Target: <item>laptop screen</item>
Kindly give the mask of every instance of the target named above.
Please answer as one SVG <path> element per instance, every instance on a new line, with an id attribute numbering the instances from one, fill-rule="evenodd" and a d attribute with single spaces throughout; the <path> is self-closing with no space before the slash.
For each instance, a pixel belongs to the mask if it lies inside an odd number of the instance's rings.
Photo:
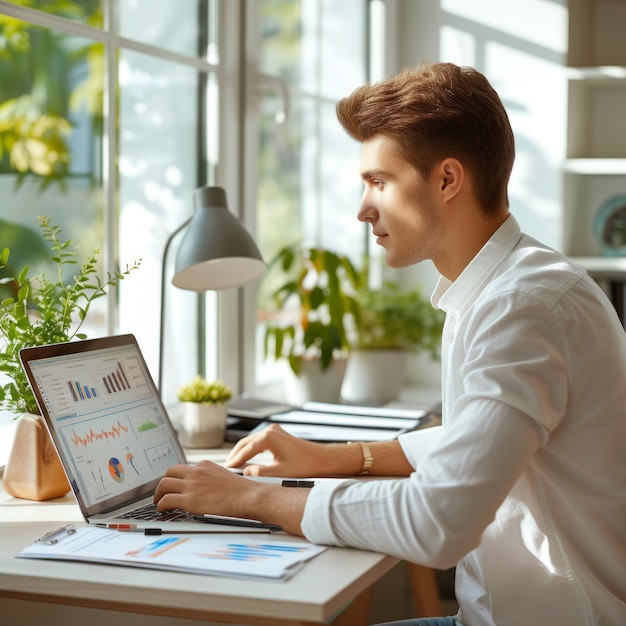
<path id="1" fill-rule="evenodd" d="M 134 336 L 119 336 L 24 349 L 20 355 L 23 365 L 81 508 L 86 515 L 106 512 L 123 504 L 149 495 L 170 465 L 185 462 L 185 457 L 173 427 L 146 366 Z"/>

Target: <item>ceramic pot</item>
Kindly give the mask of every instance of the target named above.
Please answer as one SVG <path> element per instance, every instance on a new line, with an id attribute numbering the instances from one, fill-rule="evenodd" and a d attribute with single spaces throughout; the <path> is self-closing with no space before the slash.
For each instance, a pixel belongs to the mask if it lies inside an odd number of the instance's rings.
<path id="1" fill-rule="evenodd" d="M 306 402 L 311 401 L 329 403 L 336 403 L 340 402 L 341 388 L 346 370 L 347 358 L 335 358 L 324 371 L 321 367 L 321 361 L 314 359 L 302 359 L 300 365 L 300 375 L 296 376 L 285 360 L 286 373 L 284 380 L 284 385 L 286 400 L 291 405 L 300 406 Z"/>
<path id="2" fill-rule="evenodd" d="M 224 442 L 228 412 L 226 403 L 219 404 L 184 402 L 182 419 L 180 425 L 178 434 L 182 445 L 189 448 L 211 448 L 220 447 Z"/>
<path id="3" fill-rule="evenodd" d="M 34 414 L 23 414 L 18 420 L 13 443 L 3 476 L 3 484 L 5 491 L 14 497 L 38 501 L 48 500 L 65 495 L 70 490 L 70 486 L 42 417 Z"/>
<path id="4" fill-rule="evenodd" d="M 375 350 L 357 349 L 352 350 L 348 358 L 348 365 L 341 392 L 342 398 L 351 402 L 377 402 L 385 403 L 397 399 L 405 381 L 408 356 L 405 350 Z"/>

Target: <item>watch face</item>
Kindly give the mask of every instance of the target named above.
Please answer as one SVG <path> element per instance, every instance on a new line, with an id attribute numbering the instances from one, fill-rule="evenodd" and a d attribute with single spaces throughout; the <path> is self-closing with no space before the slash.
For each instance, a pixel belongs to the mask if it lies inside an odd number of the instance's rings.
<path id="1" fill-rule="evenodd" d="M 601 253 L 605 256 L 626 256 L 626 194 L 621 194 L 611 198 L 601 205 L 594 221 L 594 233 L 600 246 Z"/>

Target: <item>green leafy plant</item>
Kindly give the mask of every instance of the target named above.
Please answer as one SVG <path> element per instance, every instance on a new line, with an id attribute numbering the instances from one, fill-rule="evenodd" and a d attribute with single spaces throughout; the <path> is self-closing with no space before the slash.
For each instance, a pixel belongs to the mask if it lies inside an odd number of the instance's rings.
<path id="1" fill-rule="evenodd" d="M 409 290 L 403 290 L 394 281 L 387 281 L 379 288 L 360 287 L 358 297 L 361 309 L 361 315 L 355 347 L 360 349 L 377 350 L 401 349 L 416 352 L 428 352 L 434 358 L 439 358 L 444 317 L 443 311 L 434 308 L 430 302 L 423 294 L 419 286 Z"/>
<path id="2" fill-rule="evenodd" d="M 89 115 L 89 124 L 84 124 L 95 135 L 102 132 L 102 90 L 104 70 L 104 47 L 102 43 L 86 41 L 78 46 L 75 39 L 57 31 L 35 25 L 8 15 L 0 15 L 0 73 L 3 78 L 0 88 L 0 171 L 15 173 L 16 188 L 31 176 L 42 191 L 52 184 L 58 184 L 61 190 L 66 190 L 72 160 L 71 139 L 75 124 L 71 120 L 80 111 L 79 116 Z M 102 27 L 103 13 L 99 2 L 78 0 L 21 0 L 18 4 L 62 17 L 79 20 L 94 27 Z M 78 85 L 67 79 L 69 75 L 86 77 Z"/>
<path id="3" fill-rule="evenodd" d="M 219 379 L 209 382 L 200 375 L 197 375 L 191 382 L 180 387 L 177 393 L 178 399 L 182 402 L 207 403 L 210 404 L 221 404 L 227 402 L 232 398 L 232 389 Z"/>
<path id="4" fill-rule="evenodd" d="M 305 357 L 320 359 L 322 369 L 326 369 L 337 355 L 348 351 L 351 343 L 350 332 L 359 323 L 360 309 L 356 296 L 359 274 L 350 259 L 320 247 L 303 247 L 299 245 L 290 245 L 281 249 L 269 264 L 266 280 L 270 280 L 279 271 L 282 281 L 272 294 L 272 301 L 277 312 L 267 324 L 264 339 L 264 354 L 278 359 L 287 358 L 291 369 L 298 376 L 300 372 L 300 360 Z"/>
<path id="5" fill-rule="evenodd" d="M 72 240 L 61 241 L 61 228 L 52 224 L 46 216 L 38 216 L 39 224 L 44 239 L 50 247 L 52 264 L 56 267 L 56 275 L 51 280 L 44 272 L 30 278 L 28 265 L 17 271 L 10 264 L 11 249 L 3 248 L 0 253 L 0 271 L 4 275 L 0 283 L 12 286 L 13 296 L 4 298 L 0 303 L 0 371 L 11 380 L 0 387 L 0 407 L 13 411 L 17 416 L 22 412 L 38 413 L 38 407 L 19 360 L 19 351 L 25 347 L 70 341 L 74 339 L 86 339 L 86 334 L 81 329 L 93 301 L 105 295 L 108 287 L 113 287 L 133 270 L 139 267 L 141 259 L 121 272 L 107 273 L 105 281 L 98 274 L 98 258 L 100 251 L 96 249 L 69 280 L 64 277 L 68 269 L 77 265 L 77 251 Z"/>

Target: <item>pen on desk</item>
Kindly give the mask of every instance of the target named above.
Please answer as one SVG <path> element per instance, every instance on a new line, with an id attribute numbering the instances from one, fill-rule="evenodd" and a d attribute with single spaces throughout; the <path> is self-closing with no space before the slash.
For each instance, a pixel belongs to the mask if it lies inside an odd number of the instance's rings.
<path id="1" fill-rule="evenodd" d="M 274 532 L 281 531 L 283 528 L 277 525 L 263 522 L 259 520 L 217 515 L 205 514 L 194 516 L 194 520 L 205 523 L 229 526 L 234 526 L 267 530 Z"/>
<path id="2" fill-rule="evenodd" d="M 165 531 L 159 527 L 146 527 L 133 523 L 96 523 L 95 526 L 108 529 L 115 530 L 119 532 L 133 532 L 142 533 L 146 535 L 153 535 L 172 534 L 184 532 L 195 532 L 190 530 L 182 531 L 175 530 L 169 531 Z"/>
<path id="3" fill-rule="evenodd" d="M 202 532 L 200 531 L 193 531 L 187 530 L 183 531 L 171 530 L 164 531 L 162 528 L 156 527 L 143 527 L 136 524 L 128 523 L 105 523 L 101 524 L 96 524 L 97 527 L 111 529 L 120 532 L 126 532 L 141 533 L 148 536 L 157 536 L 165 534 L 176 534 L 184 532 Z"/>
<path id="4" fill-rule="evenodd" d="M 123 531 L 128 531 L 137 529 L 139 530 L 143 530 L 143 528 L 138 528 L 137 524 L 129 523 L 96 523 L 95 526 L 103 528 L 113 529 Z"/>
<path id="5" fill-rule="evenodd" d="M 315 484 L 314 481 L 308 480 L 282 480 L 281 486 L 286 487 L 308 488 L 312 488 Z"/>
<path id="6" fill-rule="evenodd" d="M 162 528 L 151 528 L 141 527 L 133 523 L 96 523 L 95 526 L 108 529 L 115 530 L 119 532 L 134 532 L 143 533 L 147 535 L 158 535 L 162 534 Z"/>
<path id="7" fill-rule="evenodd" d="M 213 532 L 209 530 L 193 530 L 187 529 L 179 531 L 175 530 L 164 530 L 160 528 L 128 528 L 126 529 L 117 529 L 118 532 L 127 533 L 142 533 L 146 536 L 176 535 L 185 534 L 205 534 Z M 274 532 L 282 530 L 282 527 L 268 524 L 259 524 L 258 528 L 263 528 L 269 530 L 270 532 Z"/>

